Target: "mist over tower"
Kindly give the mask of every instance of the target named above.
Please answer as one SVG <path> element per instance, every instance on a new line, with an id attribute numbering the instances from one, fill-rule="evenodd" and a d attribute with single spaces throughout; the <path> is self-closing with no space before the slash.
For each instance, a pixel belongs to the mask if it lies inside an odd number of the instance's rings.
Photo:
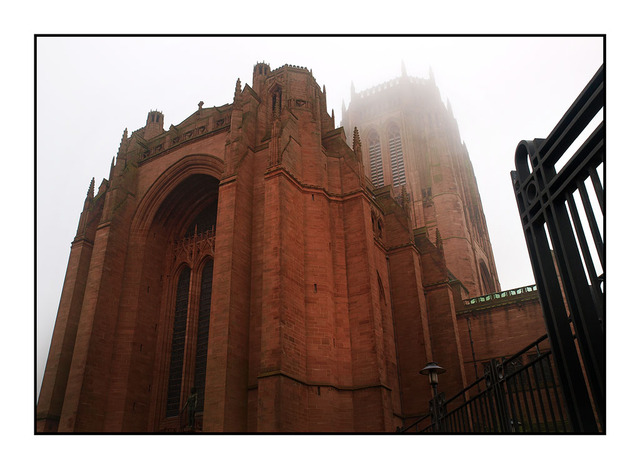
<path id="1" fill-rule="evenodd" d="M 498 291 L 500 287 L 486 222 L 472 164 L 465 145 L 462 141 L 450 103 L 444 104 L 431 70 L 429 79 L 409 76 L 402 61 L 400 76 L 358 93 L 352 83 L 349 107 L 343 109 L 342 125 L 349 136 L 357 125 L 361 132 L 365 172 L 376 189 L 391 185 L 397 192 L 405 188 L 409 198 L 414 229 L 425 227 L 430 240 L 435 241 L 438 229 L 449 269 L 466 287 L 470 296 Z"/>

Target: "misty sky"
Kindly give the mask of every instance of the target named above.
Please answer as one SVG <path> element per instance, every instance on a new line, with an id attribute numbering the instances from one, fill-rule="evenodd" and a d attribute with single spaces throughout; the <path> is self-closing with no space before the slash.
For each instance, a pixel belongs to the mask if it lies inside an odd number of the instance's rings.
<path id="1" fill-rule="evenodd" d="M 335 109 L 336 125 L 340 125 L 342 102 L 349 106 L 351 82 L 358 92 L 400 75 L 403 61 L 409 76 L 427 78 L 432 70 L 444 101 L 449 100 L 474 167 L 486 217 L 502 289 L 534 283 L 509 177 L 516 146 L 521 139 L 545 138 L 603 62 L 603 39 L 596 37 L 539 37 L 525 38 L 503 37 L 379 37 L 249 38 L 215 37 L 171 38 L 66 38 L 56 37 L 37 40 L 37 236 L 37 383 L 39 388 L 46 359 L 72 241 L 91 178 L 96 177 L 96 189 L 107 175 L 125 128 L 130 132 L 144 126 L 148 110 L 163 111 L 165 131 L 195 112 L 201 99 L 206 108 L 232 102 L 236 79 L 251 86 L 253 65 L 259 61 L 270 63 L 272 69 L 288 63 L 311 68 L 318 83 L 327 87 L 328 110 Z"/>
<path id="2" fill-rule="evenodd" d="M 175 467 L 194 461 L 283 468 L 302 458 L 305 468 L 355 467 L 503 467 L 516 461 L 519 468 L 539 468 L 541 463 L 561 467 L 599 468 L 636 458 L 638 410 L 633 404 L 640 376 L 630 364 L 640 326 L 635 296 L 637 254 L 635 246 L 637 152 L 634 142 L 638 124 L 638 15 L 633 2 L 582 0 L 537 0 L 533 2 L 449 0 L 439 1 L 350 2 L 330 0 L 305 3 L 291 0 L 233 2 L 145 0 L 114 0 L 103 2 L 29 0 L 5 3 L 0 20 L 2 40 L 2 97 L 3 161 L 0 194 L 3 204 L 3 332 L 2 349 L 5 459 L 29 467 L 99 468 L 128 467 Z M 231 102 L 236 78 L 249 83 L 253 64 L 262 59 L 275 67 L 288 63 L 310 67 L 319 83 L 325 85 L 339 124 L 342 98 L 348 105 L 350 81 L 360 90 L 400 75 L 400 60 L 405 60 L 408 75 L 426 77 L 431 66 L 444 99 L 449 98 L 475 168 L 503 288 L 532 282 L 508 176 L 518 140 L 545 137 L 602 62 L 601 39 L 428 38 L 236 39 L 210 38 L 181 39 L 39 39 L 38 62 L 34 63 L 34 33 L 112 34 L 145 33 L 276 33 L 280 32 L 319 33 L 602 33 L 607 34 L 607 188 L 607 341 L 608 435 L 604 437 L 499 438 L 465 437 L 396 438 L 334 435 L 320 438 L 230 436 L 191 438 L 143 437 L 33 437 L 33 395 L 30 389 L 35 379 L 39 388 L 70 249 L 89 181 L 105 179 L 125 126 L 130 132 L 143 126 L 149 109 L 165 112 L 165 128 L 180 122 L 193 112 L 201 99 L 207 107 Z M 34 94 L 34 64 L 38 67 L 37 107 Z M 37 234 L 33 229 L 33 205 L 37 208 Z M 36 267 L 37 292 L 30 288 Z M 37 176 L 37 199 L 33 190 L 34 169 Z M 35 235 L 37 264 L 31 246 Z M 34 142 L 34 108 L 38 125 Z M 34 143 L 38 150 L 34 168 Z M 403 52 L 393 51 L 399 42 Z"/>
<path id="3" fill-rule="evenodd" d="M 541 463 L 563 467 L 600 468 L 636 457 L 638 412 L 633 403 L 640 376 L 630 364 L 640 326 L 635 294 L 637 255 L 635 244 L 638 154 L 634 142 L 638 127 L 639 77 L 637 9 L 633 2 L 582 0 L 538 0 L 534 2 L 449 0 L 445 1 L 350 2 L 331 0 L 305 3 L 291 0 L 230 2 L 147 0 L 113 0 L 106 2 L 28 0 L 24 2 L 6 2 L 0 20 L 2 40 L 2 185 L 3 306 L 2 353 L 5 459 L 29 467 L 99 468 L 128 467 L 175 467 L 194 461 L 283 468 L 303 458 L 305 468 L 450 467 L 503 467 L 516 461 L 519 468 L 539 468 Z M 339 124 L 342 98 L 348 104 L 351 79 L 358 91 L 398 76 L 402 59 L 409 75 L 427 77 L 431 65 L 443 98 L 449 98 L 476 172 L 503 289 L 533 282 L 508 178 L 518 140 L 545 137 L 602 62 L 602 40 L 583 38 L 338 38 L 312 39 L 225 38 L 39 39 L 38 62 L 34 63 L 34 34 L 283 33 L 360 33 L 505 34 L 606 33 L 607 263 L 607 341 L 608 435 L 604 437 L 499 438 L 463 437 L 400 438 L 333 435 L 320 438 L 221 436 L 191 439 L 160 437 L 33 437 L 33 385 L 39 388 L 70 249 L 89 182 L 106 178 L 125 126 L 131 132 L 143 126 L 149 109 L 165 111 L 165 129 L 189 117 L 201 99 L 207 107 L 231 102 L 236 78 L 250 83 L 253 64 L 263 59 L 274 68 L 287 63 L 310 67 L 319 83 L 325 85 Z M 33 231 L 34 205 L 37 210 L 37 231 Z M 34 140 L 34 109 L 37 113 L 37 133 Z M 34 89 L 34 65 L 38 65 L 38 79 Z M 37 292 L 30 287 L 37 274 Z M 37 194 L 31 177 L 36 172 Z"/>

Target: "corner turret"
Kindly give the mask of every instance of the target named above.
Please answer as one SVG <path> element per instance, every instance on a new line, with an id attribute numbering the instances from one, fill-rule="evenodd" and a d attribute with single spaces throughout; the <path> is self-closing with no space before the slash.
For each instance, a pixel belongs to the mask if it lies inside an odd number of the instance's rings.
<path id="1" fill-rule="evenodd" d="M 267 76 L 270 74 L 271 70 L 269 64 L 263 62 L 259 62 L 254 66 L 253 73 L 253 78 L 252 87 L 256 93 L 260 93 Z"/>
<path id="2" fill-rule="evenodd" d="M 241 95 L 241 81 L 239 77 L 236 82 L 236 84 L 234 92 L 234 104 L 236 104 L 238 102 Z"/>
<path id="3" fill-rule="evenodd" d="M 163 126 L 164 118 L 163 113 L 157 111 L 150 111 L 148 114 L 147 121 L 144 130 L 143 139 L 148 140 L 164 132 Z"/>

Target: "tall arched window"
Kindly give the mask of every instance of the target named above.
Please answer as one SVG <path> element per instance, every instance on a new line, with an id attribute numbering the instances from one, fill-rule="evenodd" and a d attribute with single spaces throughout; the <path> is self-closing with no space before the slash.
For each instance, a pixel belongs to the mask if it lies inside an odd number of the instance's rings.
<path id="1" fill-rule="evenodd" d="M 206 372 L 208 336 L 209 331 L 211 302 L 213 269 L 213 260 L 209 259 L 205 264 L 201 274 L 201 285 L 199 303 L 198 322 L 196 346 L 195 366 L 194 375 L 194 387 L 196 388 L 198 397 L 196 411 L 202 411 L 204 408 L 204 392 Z"/>
<path id="2" fill-rule="evenodd" d="M 402 185 L 406 183 L 404 161 L 400 133 L 397 127 L 395 125 L 390 128 L 389 149 L 392 174 L 393 185 L 396 186 Z"/>
<path id="3" fill-rule="evenodd" d="M 379 295 L 380 303 L 381 307 L 387 306 L 386 305 L 386 300 L 384 290 L 384 288 L 379 272 L 377 272 L 377 276 L 379 291 Z"/>
<path id="4" fill-rule="evenodd" d="M 369 136 L 368 143 L 369 155 L 371 170 L 371 179 L 374 187 L 380 187 L 384 185 L 381 148 L 379 136 L 376 132 L 372 132 Z"/>
<path id="5" fill-rule="evenodd" d="M 489 271 L 484 261 L 480 259 L 480 266 L 481 280 L 484 291 L 483 294 L 491 293 L 495 292 L 495 287 L 492 276 Z"/>
<path id="6" fill-rule="evenodd" d="M 185 345 L 185 338 L 188 308 L 189 288 L 191 273 L 191 268 L 185 267 L 180 274 L 177 285 L 173 333 L 171 347 L 167 399 L 166 416 L 169 417 L 178 415 L 180 411 L 180 399 L 182 383 L 183 365 Z"/>

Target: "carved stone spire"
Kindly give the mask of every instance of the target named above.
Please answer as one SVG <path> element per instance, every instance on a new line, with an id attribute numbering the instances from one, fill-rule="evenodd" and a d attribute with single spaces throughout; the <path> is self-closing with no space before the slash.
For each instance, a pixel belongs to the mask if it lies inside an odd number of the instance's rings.
<path id="1" fill-rule="evenodd" d="M 95 185 L 95 178 L 92 178 L 89 188 L 87 192 L 87 198 L 93 199 L 94 195 Z"/>
<path id="2" fill-rule="evenodd" d="M 241 92 L 241 82 L 240 78 L 238 78 L 235 86 L 234 99 L 234 100 L 238 98 L 240 96 Z"/>
<path id="3" fill-rule="evenodd" d="M 358 128 L 354 126 L 353 137 L 353 142 L 352 146 L 355 153 L 361 157 L 361 141 Z"/>
<path id="4" fill-rule="evenodd" d="M 125 127 L 118 151 L 118 156 L 120 156 L 120 154 L 126 150 L 126 142 L 128 138 L 128 131 Z"/>
<path id="5" fill-rule="evenodd" d="M 92 178 L 88 189 L 83 208 L 83 213 L 80 218 L 79 228 L 79 232 L 83 232 L 86 226 L 86 212 L 91 206 L 94 198 L 95 182 L 95 178 Z"/>

